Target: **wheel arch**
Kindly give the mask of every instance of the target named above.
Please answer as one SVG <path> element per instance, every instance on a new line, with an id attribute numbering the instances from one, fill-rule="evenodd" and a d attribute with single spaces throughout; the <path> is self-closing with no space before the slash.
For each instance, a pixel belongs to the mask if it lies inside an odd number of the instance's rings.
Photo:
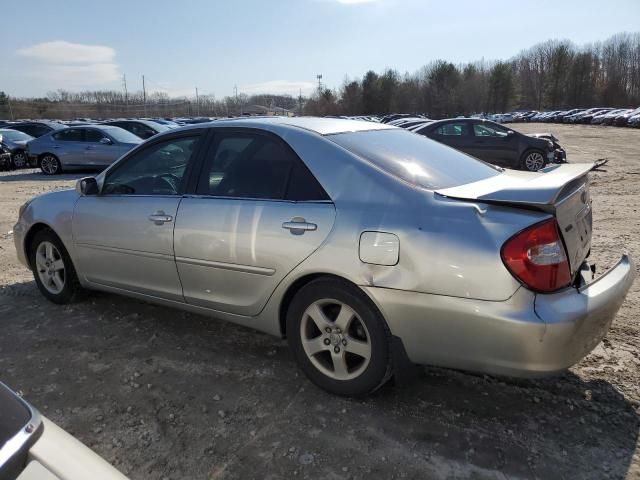
<path id="1" fill-rule="evenodd" d="M 279 306 L 278 315 L 280 334 L 282 338 L 286 338 L 287 334 L 286 329 L 286 319 L 288 310 L 291 303 L 296 294 L 304 287 L 315 280 L 322 279 L 328 279 L 346 283 L 358 289 L 364 296 L 380 314 L 386 324 L 386 319 L 378 306 L 365 290 L 352 281 L 342 276 L 330 273 L 318 272 L 304 275 L 292 282 L 288 287 L 282 298 Z"/>
<path id="2" fill-rule="evenodd" d="M 33 270 L 33 266 L 31 263 L 31 256 L 30 254 L 33 241 L 36 235 L 42 231 L 47 230 L 51 231 L 60 241 L 64 246 L 64 243 L 59 235 L 55 231 L 51 226 L 43 222 L 37 222 L 32 225 L 26 234 L 23 244 L 24 253 L 28 263 L 31 269 Z"/>

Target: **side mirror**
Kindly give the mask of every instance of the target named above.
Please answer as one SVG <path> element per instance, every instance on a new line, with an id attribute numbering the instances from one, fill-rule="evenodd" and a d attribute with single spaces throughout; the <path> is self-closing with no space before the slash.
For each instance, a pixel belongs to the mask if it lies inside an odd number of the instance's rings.
<path id="1" fill-rule="evenodd" d="M 84 177 L 86 178 L 79 179 L 76 184 L 76 191 L 81 195 L 86 196 L 97 195 L 99 192 L 98 184 L 95 177 Z"/>
<path id="2" fill-rule="evenodd" d="M 508 130 L 507 133 L 507 137 L 511 137 L 515 135 L 515 132 L 512 130 Z"/>
<path id="3" fill-rule="evenodd" d="M 113 142 L 108 138 L 106 137 L 102 137 L 99 142 L 102 144 L 109 145 L 111 145 Z"/>

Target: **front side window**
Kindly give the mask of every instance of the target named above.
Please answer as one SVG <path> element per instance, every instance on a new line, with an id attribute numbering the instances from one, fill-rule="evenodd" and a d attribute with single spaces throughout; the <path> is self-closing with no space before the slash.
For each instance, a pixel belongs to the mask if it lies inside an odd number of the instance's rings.
<path id="1" fill-rule="evenodd" d="M 85 141 L 87 142 L 98 143 L 104 138 L 106 138 L 104 134 L 100 131 L 91 129 L 87 129 L 86 131 L 85 129 Z"/>
<path id="2" fill-rule="evenodd" d="M 198 194 L 238 198 L 306 200 L 325 200 L 329 198 L 314 177 L 292 151 L 280 142 L 267 136 L 254 134 L 234 133 L 221 135 L 207 159 L 198 186 Z"/>
<path id="3" fill-rule="evenodd" d="M 198 136 L 190 136 L 171 139 L 155 144 L 136 153 L 126 159 L 111 172 L 107 174 L 102 191 L 103 195 L 177 195 L 180 191 L 188 165 L 192 158 L 199 138 Z"/>
<path id="4" fill-rule="evenodd" d="M 496 125 L 488 124 L 481 124 L 477 123 L 473 125 L 474 136 L 479 137 L 499 137 L 501 138 L 507 136 L 507 130 L 500 127 Z"/>
<path id="5" fill-rule="evenodd" d="M 60 131 L 54 134 L 53 136 L 57 141 L 68 142 L 83 142 L 83 129 L 68 128 Z"/>

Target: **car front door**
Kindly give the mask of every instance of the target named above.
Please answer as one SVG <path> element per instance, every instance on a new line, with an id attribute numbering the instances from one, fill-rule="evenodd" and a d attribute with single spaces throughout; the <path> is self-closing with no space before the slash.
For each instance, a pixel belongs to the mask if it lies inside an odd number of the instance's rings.
<path id="1" fill-rule="evenodd" d="M 334 205 L 317 181 L 301 160 L 281 138 L 258 131 L 218 129 L 213 142 L 204 158 L 201 172 L 194 195 L 188 196 L 180 203 L 174 235 L 176 261 L 186 302 L 219 311 L 249 316 L 258 314 L 283 278 L 322 244 L 331 230 L 335 215 Z"/>
<path id="2" fill-rule="evenodd" d="M 115 143 L 113 139 L 108 136 L 103 132 L 97 129 L 87 128 L 85 136 L 87 158 L 91 166 L 98 168 L 102 168 L 110 165 L 119 155 L 120 147 Z"/>
<path id="3" fill-rule="evenodd" d="M 73 236 L 79 264 L 78 272 L 94 284 L 182 302 L 182 289 L 174 258 L 173 245 L 174 223 L 189 171 L 201 142 L 202 133 L 192 130 L 148 145 L 125 158 L 105 174 L 100 193 L 96 195 L 80 197 L 75 208 L 73 220 Z"/>
<path id="4" fill-rule="evenodd" d="M 518 159 L 518 150 L 517 139 L 514 134 L 508 134 L 509 130 L 496 124 L 485 122 L 473 122 L 471 132 L 473 138 L 472 142 L 473 146 L 473 155 L 489 163 L 510 167 L 517 165 Z"/>

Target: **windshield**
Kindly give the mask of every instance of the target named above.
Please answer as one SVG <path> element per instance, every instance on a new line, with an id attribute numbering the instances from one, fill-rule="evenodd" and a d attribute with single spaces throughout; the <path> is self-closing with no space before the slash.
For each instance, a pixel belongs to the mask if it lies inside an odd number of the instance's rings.
<path id="1" fill-rule="evenodd" d="M 458 151 L 420 135 L 398 129 L 391 129 L 329 135 L 327 138 L 360 157 L 371 162 L 383 170 L 416 186 L 431 189 L 449 188 L 485 179 L 500 174 L 499 169 Z"/>
<path id="2" fill-rule="evenodd" d="M 34 137 L 17 130 L 5 129 L 0 130 L 0 135 L 4 140 L 11 141 L 30 140 L 34 138 Z"/>
<path id="3" fill-rule="evenodd" d="M 140 138 L 126 130 L 119 127 L 104 127 L 104 131 L 109 135 L 119 142 L 124 143 L 141 143 L 142 141 Z"/>

